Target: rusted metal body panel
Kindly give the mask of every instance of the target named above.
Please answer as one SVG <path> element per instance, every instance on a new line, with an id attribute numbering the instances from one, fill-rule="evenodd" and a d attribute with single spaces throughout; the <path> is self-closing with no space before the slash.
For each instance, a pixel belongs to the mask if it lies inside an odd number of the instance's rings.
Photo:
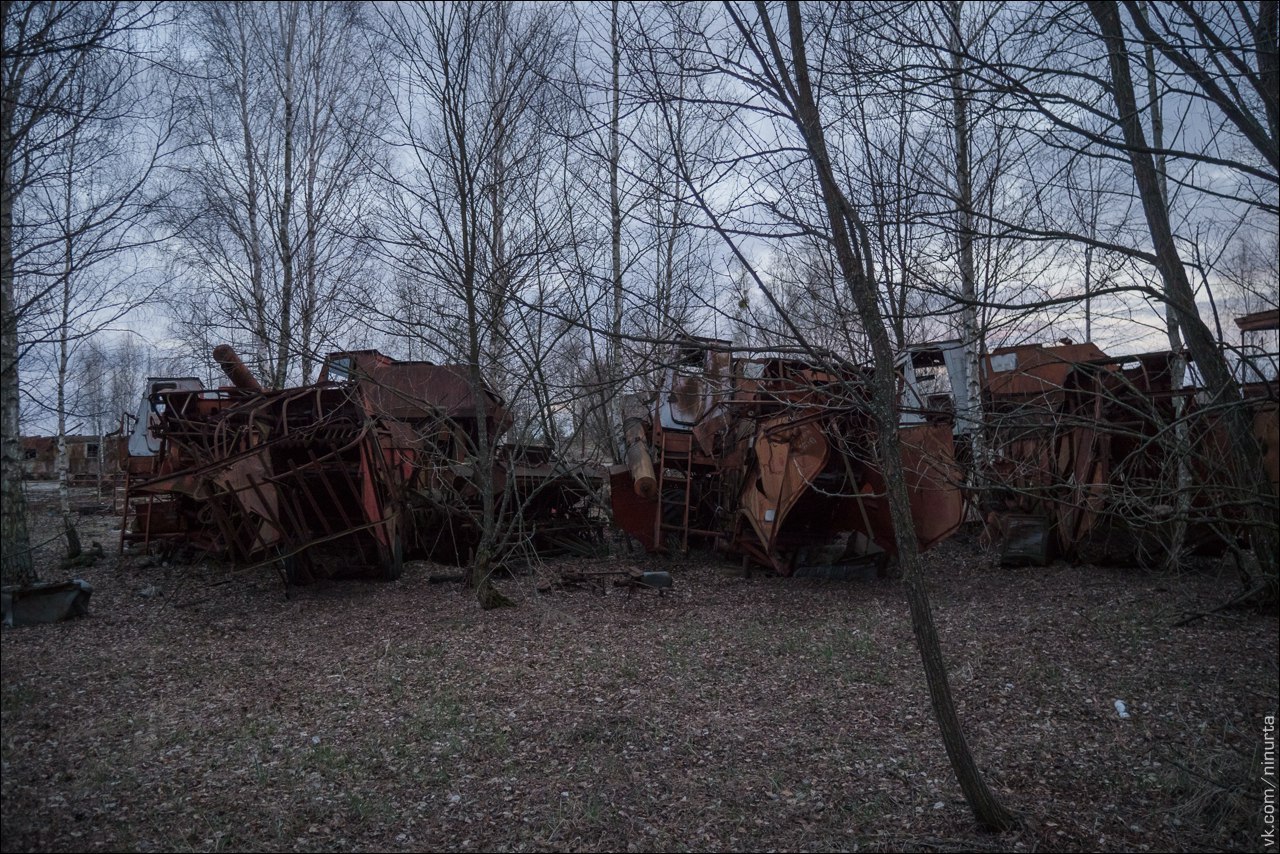
<path id="1" fill-rule="evenodd" d="M 156 452 L 132 458 L 124 542 L 168 540 L 227 555 L 239 564 L 275 563 L 292 582 L 339 574 L 397 578 L 406 554 L 465 561 L 478 537 L 481 498 L 473 468 L 479 409 L 463 367 L 395 361 L 373 350 L 330 354 L 317 385 L 279 390 L 262 390 L 229 348 L 219 348 L 218 358 L 234 385 L 215 390 L 165 387 L 150 395 L 146 421 L 150 439 L 133 443 Z M 533 545 L 564 544 L 590 529 L 582 509 L 594 484 L 592 477 L 539 454 L 497 447 L 493 486 L 501 513 L 517 515 Z M 500 397 L 485 389 L 489 436 L 499 437 L 511 423 Z"/>
<path id="2" fill-rule="evenodd" d="M 1254 434 L 1258 439 L 1263 452 L 1262 459 L 1263 467 L 1271 484 L 1280 484 L 1280 409 L 1275 399 L 1261 401 L 1254 410 L 1253 429 Z"/>
<path id="3" fill-rule="evenodd" d="M 1280 309 L 1270 309 L 1249 314 L 1235 319 L 1236 326 L 1243 332 L 1271 331 L 1280 329 Z"/>
<path id="4" fill-rule="evenodd" d="M 400 564 L 399 526 L 405 483 L 399 472 L 406 450 L 398 447 L 392 430 L 366 415 L 357 387 L 332 385 L 260 392 L 246 388 L 162 392 L 155 396 L 162 411 L 153 430 L 162 443 L 151 473 L 130 484 L 131 505 L 147 507 L 134 518 L 132 540 L 168 537 L 202 549 L 223 552 L 240 564 L 277 560 L 297 580 L 334 573 L 312 558 L 311 545 L 324 541 L 327 555 L 341 558 L 346 565 L 395 577 Z"/>
<path id="5" fill-rule="evenodd" d="M 988 395 L 1001 401 L 1038 402 L 1060 401 L 1066 386 L 1067 378 L 1077 364 L 1093 360 L 1106 359 L 1107 355 L 1092 343 L 1047 347 L 1040 345 L 1028 345 L 1000 348 L 985 357 L 986 389 Z"/>
<path id="6" fill-rule="evenodd" d="M 1158 352 L 1111 359 L 1090 345 L 1034 346 L 1005 351 L 1018 353 L 1017 364 L 1001 363 L 993 353 L 984 387 L 989 458 L 985 475 L 992 487 L 985 498 L 988 522 L 1007 532 L 1009 518 L 1035 516 L 1046 520 L 1054 551 L 1068 557 L 1092 560 L 1142 560 L 1171 540 L 1174 523 L 1186 525 L 1186 547 L 1209 548 L 1231 535 L 1232 519 L 1240 516 L 1241 497 L 1230 494 L 1232 449 L 1227 445 L 1221 410 L 1203 406 L 1206 397 L 1198 387 L 1174 388 L 1171 352 Z M 1277 484 L 1275 383 L 1255 385 L 1237 405 L 1250 407 L 1270 480 Z"/>
<path id="7" fill-rule="evenodd" d="M 626 465 L 615 465 L 609 469 L 610 498 L 615 525 L 634 537 L 647 552 L 655 552 L 658 548 L 657 532 L 659 505 L 656 499 L 656 487 L 653 495 L 648 497 L 639 495 L 633 476 Z"/>
<path id="8" fill-rule="evenodd" d="M 426 420 L 453 420 L 461 426 L 477 418 L 478 409 L 464 365 L 443 365 L 422 361 L 395 361 L 374 350 L 332 353 L 321 370 L 319 382 L 358 382 L 362 388 L 369 412 L 388 418 L 410 422 Z M 486 410 L 492 434 L 497 435 L 510 428 L 510 420 L 500 396 L 486 389 Z"/>
<path id="9" fill-rule="evenodd" d="M 867 413 L 865 377 L 859 373 L 837 375 L 793 358 L 750 359 L 734 356 L 725 342 L 694 340 L 682 348 L 667 371 L 648 420 L 628 422 L 627 463 L 610 470 L 614 522 L 651 551 L 686 550 L 693 544 L 711 545 L 787 576 L 808 565 L 894 552 L 895 545 L 879 467 L 874 458 L 874 424 Z M 963 516 L 963 501 L 953 454 L 951 425 L 918 417 L 900 429 L 918 540 L 925 549 L 953 531 Z M 643 446 L 635 433 L 642 423 L 645 435 Z M 654 481 L 651 487 L 642 481 L 650 470 Z"/>
<path id="10" fill-rule="evenodd" d="M 223 344 L 215 347 L 212 354 L 214 359 L 223 369 L 235 388 L 261 393 L 264 389 L 238 356 L 230 345 Z"/>

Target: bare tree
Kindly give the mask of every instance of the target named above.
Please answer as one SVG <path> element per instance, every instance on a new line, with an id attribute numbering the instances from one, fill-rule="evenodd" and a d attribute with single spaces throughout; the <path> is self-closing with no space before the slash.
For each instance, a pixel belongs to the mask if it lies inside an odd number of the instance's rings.
<path id="1" fill-rule="evenodd" d="M 622 97 L 620 75 L 622 51 L 618 0 L 612 0 L 610 7 L 610 59 L 609 150 L 608 155 L 612 299 L 612 313 L 610 329 L 609 382 L 611 396 L 615 398 L 615 405 L 606 409 L 614 416 L 620 392 L 622 374 L 624 287 L 622 261 L 622 212 L 619 181 L 621 164 L 621 139 L 620 114 Z M 610 417 L 607 422 L 609 435 L 615 435 L 614 424 L 619 425 L 617 432 L 621 433 L 622 414 L 618 409 L 615 417 Z M 620 462 L 622 458 L 614 442 L 614 462 Z"/>
<path id="2" fill-rule="evenodd" d="M 67 440 L 69 419 L 80 414 L 74 395 L 72 372 L 78 349 L 151 300 L 156 289 L 141 255 L 146 246 L 164 238 L 149 227 L 153 212 L 164 203 L 164 193 L 154 188 L 156 170 L 166 156 L 172 129 L 170 102 L 156 75 L 141 75 L 141 59 L 120 51 L 67 86 L 70 109 L 82 113 L 89 102 L 102 104 L 93 121 L 79 122 L 68 129 L 57 152 L 48 157 L 48 180 L 28 197 L 29 207 L 45 224 L 38 232 L 47 243 L 45 250 L 32 253 L 55 284 L 25 325 L 24 339 L 35 352 L 48 351 L 52 374 L 57 443 L 56 469 L 68 560 L 80 556 L 80 543 L 70 502 Z"/>
<path id="3" fill-rule="evenodd" d="M 635 291 L 635 266 L 641 254 L 632 217 L 638 204 L 633 131 L 638 121 L 638 110 L 629 87 L 632 71 L 626 66 L 624 43 L 632 29 L 626 7 L 612 0 L 606 4 L 585 5 L 574 10 L 579 32 L 562 86 L 574 108 L 566 114 L 566 127 L 546 130 L 563 136 L 562 162 L 567 174 L 561 204 L 573 235 L 557 262 L 564 274 L 579 285 L 573 299 L 581 347 L 579 351 L 579 380 L 584 391 L 580 416 L 594 453 L 618 462 L 620 426 L 619 405 L 628 370 L 627 345 L 623 331 L 632 328 L 628 299 Z"/>
<path id="4" fill-rule="evenodd" d="M 698 307 L 713 300 L 709 293 L 714 253 L 707 234 L 690 222 L 689 200 L 673 167 L 674 148 L 703 149 L 722 144 L 713 125 L 699 121 L 681 105 L 680 89 L 697 84 L 679 70 L 697 46 L 688 37 L 698 29 L 690 23 L 708 16 L 707 8 L 693 3 L 650 6 L 608 3 L 576 7 L 574 16 L 580 27 L 570 72 L 563 85 L 573 106 L 564 127 L 547 130 L 563 134 L 564 193 L 562 203 L 571 236 L 557 260 L 562 275 L 579 286 L 572 312 L 580 344 L 581 420 L 591 426 L 587 439 L 597 453 L 615 460 L 620 450 L 620 411 L 628 399 L 652 395 L 658 367 L 675 337 L 692 333 L 707 317 Z M 670 128 L 656 108 L 659 103 L 669 106 Z"/>
<path id="5" fill-rule="evenodd" d="M 1110 87 L 1118 123 L 1155 250 L 1154 264 L 1163 282 L 1165 304 L 1176 317 L 1211 396 L 1211 405 L 1226 405 L 1222 416 L 1234 452 L 1229 479 L 1239 491 L 1249 518 L 1253 545 L 1263 571 L 1258 592 L 1274 601 L 1279 573 L 1273 490 L 1261 462 L 1261 453 L 1252 430 L 1252 417 L 1239 403 L 1239 387 L 1214 336 L 1199 314 L 1195 295 L 1175 241 L 1167 198 L 1162 189 L 1161 173 L 1142 126 L 1129 59 L 1129 49 L 1118 7 L 1111 4 L 1092 1 L 1088 6 L 1107 51 Z M 1181 63 L 1191 61 L 1187 54 L 1168 47 L 1166 54 L 1199 86 L 1203 96 L 1221 110 L 1242 132 L 1272 169 L 1276 170 L 1274 108 L 1275 91 L 1263 92 L 1261 100 L 1271 118 L 1271 135 L 1234 100 L 1222 94 L 1217 80 Z M 1263 43 L 1259 45 L 1260 70 L 1255 85 L 1262 91 L 1268 74 L 1274 83 L 1274 68 L 1268 68 L 1267 56 L 1274 63 L 1276 44 L 1274 4 L 1264 4 L 1260 15 L 1273 21 L 1269 33 L 1262 30 Z M 1168 45 L 1152 28 L 1140 6 L 1128 3 L 1126 7 L 1138 31 L 1162 45 Z M 1198 18 L 1193 19 L 1196 33 L 1204 32 Z"/>
<path id="6" fill-rule="evenodd" d="M 156 11 L 151 5 L 115 3 L 11 2 L 3 5 L 2 107 L 0 111 L 0 172 L 4 180 L 0 201 L 0 275 L 3 297 L 0 337 L 0 396 L 3 410 L 2 463 L 3 516 L 0 534 L 3 545 L 2 575 L 6 581 L 29 582 L 35 578 L 26 526 L 19 435 L 19 370 L 21 330 L 69 280 L 66 263 L 80 263 L 80 259 L 67 257 L 65 218 L 50 220 L 33 200 L 39 192 L 54 200 L 53 188 L 67 185 L 59 177 L 68 174 L 65 157 L 71 139 L 84 140 L 91 128 L 120 114 L 120 96 L 136 72 L 122 58 L 137 55 L 136 36 L 158 22 Z M 112 224 L 121 211 L 109 203 L 72 227 L 78 234 L 115 234 Z M 61 250 L 62 263 L 50 267 L 50 249 Z"/>
<path id="7" fill-rule="evenodd" d="M 310 382 L 323 349 L 352 326 L 352 294 L 363 291 L 371 275 L 366 239 L 379 218 L 366 167 L 380 156 L 374 145 L 381 120 L 382 102 L 368 54 L 379 49 L 370 39 L 363 6 L 354 2 L 316 3 L 294 0 L 277 4 L 205 3 L 190 6 L 191 36 L 201 66 L 186 82 L 188 158 L 183 170 L 188 210 L 194 219 L 172 251 L 176 265 L 187 285 L 173 302 L 174 323 L 187 338 L 197 342 L 212 336 L 230 340 L 268 384 L 279 387 L 294 378 Z"/>
<path id="8" fill-rule="evenodd" d="M 959 254 L 961 314 L 961 339 L 964 349 L 966 369 L 965 407 L 963 413 L 957 413 L 972 441 L 973 471 L 981 473 L 986 457 L 982 428 L 981 359 L 983 344 L 978 314 L 975 257 L 973 178 L 971 168 L 970 90 L 965 67 L 963 4 L 960 0 L 951 0 L 946 9 L 946 21 L 950 30 L 948 47 L 951 61 L 950 89 L 952 94 L 956 201 L 958 218 L 957 239 Z"/>
<path id="9" fill-rule="evenodd" d="M 637 275 L 628 291 L 634 301 L 629 314 L 630 327 L 638 336 L 652 340 L 665 352 L 678 337 L 689 334 L 697 327 L 696 308 L 714 301 L 710 295 L 714 264 L 712 236 L 699 227 L 675 162 L 691 152 L 709 153 L 726 148 L 715 124 L 688 107 L 687 101 L 696 91 L 697 81 L 685 73 L 698 49 L 697 35 L 710 10 L 699 4 L 670 5 L 650 10 L 655 20 L 646 21 L 638 14 L 630 30 L 627 60 L 635 99 L 647 108 L 631 140 L 637 159 L 633 168 L 641 182 L 637 190 L 641 197 L 635 217 L 647 234 L 640 244 L 650 258 L 639 262 L 648 274 Z M 640 380 L 632 391 L 647 394 L 654 386 L 652 366 L 660 364 L 667 353 L 638 347 L 628 366 L 628 377 Z M 662 25 L 665 35 L 659 52 L 647 41 L 654 24 Z"/>
<path id="10" fill-rule="evenodd" d="M 1016 823 L 987 787 L 968 748 L 953 703 L 923 575 L 901 458 L 894 349 L 881 298 L 872 234 L 863 216 L 870 206 L 852 200 L 839 171 L 842 156 L 828 145 L 827 122 L 844 105 L 828 97 L 820 109 L 816 93 L 834 91 L 839 85 L 812 72 L 808 61 L 810 44 L 799 3 L 789 2 L 783 6 L 785 29 L 774 28 L 779 8 L 757 3 L 751 16 L 742 5 L 724 4 L 728 30 L 714 37 L 708 31 L 697 68 L 704 77 L 720 77 L 722 90 L 700 94 L 705 104 L 738 106 L 721 133 L 740 135 L 740 145 L 728 162 L 681 158 L 682 176 L 707 221 L 722 237 L 790 334 L 784 347 L 839 372 L 857 373 L 859 369 L 839 356 L 814 347 L 748 258 L 742 241 L 785 241 L 803 233 L 813 235 L 831 249 L 844 298 L 853 306 L 872 355 L 867 411 L 875 426 L 875 463 L 887 487 L 887 499 L 915 633 L 934 710 L 949 758 L 975 817 L 987 827 L 1004 830 Z M 857 38 L 854 30 L 833 30 L 822 9 L 814 9 L 813 33 L 832 37 L 814 52 L 829 56 L 827 48 L 844 38 Z M 847 47 L 856 54 L 856 42 Z"/>
<path id="11" fill-rule="evenodd" d="M 786 59 L 782 42 L 775 36 L 767 8 L 759 4 L 759 20 L 764 36 L 757 49 L 762 65 L 770 61 L 777 80 L 774 95 L 785 108 L 805 142 L 819 182 L 833 244 L 844 279 L 870 337 L 875 373 L 872 389 L 872 413 L 877 425 L 880 463 L 889 492 L 889 503 L 914 629 L 941 734 L 962 790 L 979 823 L 998 831 L 1012 827 L 1016 821 L 988 789 L 969 751 L 953 702 L 918 555 L 897 435 L 895 400 L 894 356 L 874 292 L 874 260 L 869 256 L 867 230 L 855 208 L 849 203 L 831 169 L 821 116 L 814 98 L 807 58 L 806 38 L 798 2 L 787 2 L 790 62 Z"/>
<path id="12" fill-rule="evenodd" d="M 491 395 L 491 376 L 501 389 L 515 389 L 517 379 L 509 375 L 516 342 L 510 333 L 519 326 L 520 307 L 546 259 L 549 229 L 538 213 L 546 200 L 543 173 L 549 150 L 538 117 L 551 93 L 541 72 L 556 64 L 562 41 L 546 10 L 517 8 L 503 3 L 469 2 L 443 5 L 421 3 L 384 10 L 384 26 L 395 45 L 399 67 L 393 79 L 400 113 L 396 141 L 409 155 L 386 176 L 397 203 L 391 240 L 395 264 L 404 271 L 401 299 L 412 306 L 430 306 L 432 310 L 407 312 L 393 323 L 404 337 L 428 339 L 442 356 L 462 362 L 476 409 L 476 435 L 470 438 L 471 481 L 480 497 L 479 539 L 472 558 L 469 579 L 483 608 L 509 604 L 489 580 L 508 546 L 499 511 L 499 443 L 504 426 L 498 402 Z"/>

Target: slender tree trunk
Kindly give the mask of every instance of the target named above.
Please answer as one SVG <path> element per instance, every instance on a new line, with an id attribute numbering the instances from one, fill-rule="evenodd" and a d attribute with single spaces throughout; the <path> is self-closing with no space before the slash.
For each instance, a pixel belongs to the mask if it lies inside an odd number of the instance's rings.
<path id="1" fill-rule="evenodd" d="M 962 336 L 966 369 L 965 411 L 960 414 L 962 431 L 970 438 L 971 460 L 969 470 L 970 488 L 976 491 L 982 488 L 987 460 L 983 419 L 981 361 L 983 343 L 978 314 L 975 257 L 974 208 L 970 154 L 969 100 L 963 57 L 962 14 L 963 4 L 961 0 L 951 0 L 948 11 L 951 30 L 951 87 L 953 103 L 957 202 L 959 224 L 958 235 L 962 306 L 961 312 Z"/>
<path id="2" fill-rule="evenodd" d="M 17 342 L 17 323 L 12 284 L 13 265 L 9 242 L 5 239 L 3 248 L 5 280 L 3 287 L 2 330 L 0 336 L 0 360 L 3 364 L 0 382 L 0 416 L 3 420 L 2 459 L 3 468 L 0 472 L 0 550 L 3 555 L 3 569 L 0 576 L 5 584 L 30 584 L 37 580 L 31 553 L 26 511 L 27 506 L 23 483 L 23 451 L 20 439 L 20 417 Z"/>
<path id="3" fill-rule="evenodd" d="M 624 299 L 621 252 L 622 226 L 619 179 L 620 161 L 620 50 L 618 20 L 618 0 L 611 2 L 611 57 L 612 61 L 609 164 L 612 292 L 613 297 L 609 367 L 609 382 L 606 427 L 615 464 L 622 462 L 622 447 L 618 425 L 622 424 L 622 403 L 623 363 L 622 330 Z"/>
<path id="4" fill-rule="evenodd" d="M 485 353 L 483 334 L 488 327 L 482 305 L 483 297 L 480 276 L 481 189 L 465 181 L 457 183 L 462 253 L 461 287 L 467 322 L 467 347 L 468 377 L 476 414 L 476 446 L 474 450 L 473 480 L 481 499 L 480 537 L 469 568 L 468 579 L 481 607 L 486 610 L 514 604 L 492 584 L 492 575 L 498 555 L 497 529 L 498 525 L 495 489 L 495 438 L 490 435 L 489 426 L 490 404 L 483 372 Z M 457 139 L 457 175 L 471 174 L 465 137 Z M 459 115 L 455 120 L 456 128 L 466 127 Z"/>
<path id="5" fill-rule="evenodd" d="M 249 284 L 252 306 L 251 325 L 257 359 L 260 365 L 270 365 L 270 340 L 266 324 L 267 304 L 265 284 L 265 264 L 259 228 L 261 197 L 261 183 L 249 101 L 250 74 L 258 71 L 251 66 L 246 30 L 247 23 L 241 18 L 239 22 L 239 62 L 237 86 L 238 114 L 244 149 L 247 254 L 249 263 Z M 243 15 L 244 9 L 236 14 Z"/>
<path id="6" fill-rule="evenodd" d="M 96 494 L 99 501 L 104 498 L 105 474 L 105 465 L 107 446 L 105 432 L 101 415 L 95 417 L 95 428 L 94 433 L 98 448 L 98 455 L 96 461 L 95 472 Z"/>
<path id="7" fill-rule="evenodd" d="M 1190 465 L 1191 452 L 1188 425 L 1185 419 L 1186 400 L 1180 393 L 1184 385 L 1187 365 L 1183 352 L 1183 343 L 1177 312 L 1166 307 L 1165 315 L 1167 340 L 1170 350 L 1170 381 L 1175 393 L 1172 399 L 1174 423 L 1173 428 L 1174 441 L 1170 456 L 1175 467 L 1174 484 L 1175 510 L 1172 533 L 1167 544 L 1164 563 L 1168 569 L 1177 570 L 1180 565 L 1190 506 L 1192 479 Z M 1170 210 L 1163 137 L 1162 105 L 1156 71 L 1153 46 L 1148 42 L 1144 50 L 1146 77 L 1157 184 L 1164 209 Z M 1139 2 L 1138 7 L 1145 14 L 1146 2 Z"/>
<path id="8" fill-rule="evenodd" d="M 304 224 L 302 282 L 303 294 L 298 313 L 299 333 L 299 355 L 301 366 L 302 385 L 309 385 L 317 358 L 316 323 L 319 310 L 319 213 L 317 207 L 317 181 L 322 153 L 318 138 L 324 134 L 321 124 L 322 101 L 319 82 L 313 80 L 313 90 L 310 101 L 311 112 L 307 137 L 306 160 L 303 207 L 305 220 Z"/>
<path id="9" fill-rule="evenodd" d="M 969 750 L 955 707 L 925 584 L 902 463 L 895 407 L 896 386 L 893 352 L 876 297 L 869 238 L 857 212 L 843 194 L 833 172 L 820 117 L 810 83 L 799 4 L 796 0 L 788 0 L 787 11 L 795 76 L 796 122 L 806 141 L 817 172 L 838 261 L 843 279 L 869 337 L 874 359 L 871 412 L 876 424 L 878 455 L 888 493 L 887 497 L 915 635 L 936 719 L 947 752 L 961 788 L 978 822 L 999 832 L 1016 826 L 1016 819 L 991 793 Z M 758 2 L 759 15 L 770 32 L 767 7 Z M 774 50 L 780 76 L 787 72 L 779 50 Z"/>
<path id="10" fill-rule="evenodd" d="M 18 355 L 18 310 L 15 298 L 15 261 L 13 253 L 14 176 L 13 159 L 15 153 L 14 118 L 21 81 L 15 77 L 4 92 L 0 113 L 0 176 L 3 180 L 0 190 L 0 581 L 6 584 L 30 584 L 37 580 L 30 548 L 26 497 L 23 488 L 23 451 L 21 443 L 19 362 Z"/>
<path id="11" fill-rule="evenodd" d="M 299 4 L 291 3 L 283 6 L 281 22 L 284 37 L 280 91 L 283 113 L 282 197 L 278 218 L 278 242 L 281 265 L 281 276 L 279 334 L 272 373 L 274 387 L 283 388 L 287 383 L 293 343 L 293 312 L 295 300 L 295 250 L 291 228 L 295 189 L 294 162 L 295 158 L 297 111 L 295 78 L 298 60 L 295 51 L 298 26 Z"/>
<path id="12" fill-rule="evenodd" d="M 486 610 L 501 605 L 504 598 L 494 587 L 491 580 L 495 550 L 496 509 L 494 487 L 492 443 L 488 428 L 489 403 L 482 370 L 483 350 L 481 335 L 484 323 L 479 306 L 480 297 L 478 280 L 474 205 L 478 202 L 465 186 L 460 186 L 460 218 L 462 222 L 462 244 L 468 256 L 464 264 L 462 285 L 467 321 L 468 378 L 476 415 L 476 445 L 474 449 L 473 480 L 481 498 L 480 537 L 471 560 L 468 576 L 469 584 L 475 591 L 479 604 Z"/>
<path id="13" fill-rule="evenodd" d="M 469 581 L 475 591 L 478 603 L 485 610 L 514 605 L 512 601 L 500 592 L 492 583 L 492 575 L 496 567 L 498 547 L 497 536 L 498 525 L 495 489 L 495 442 L 489 431 L 488 419 L 490 412 L 489 400 L 481 367 L 482 345 L 480 334 L 483 322 L 477 310 L 477 289 L 473 287 L 468 289 L 467 307 L 469 324 L 468 335 L 470 356 L 469 375 L 471 390 L 475 400 L 477 428 L 474 473 L 474 481 L 481 494 L 481 525 L 480 538 L 469 571 Z"/>
<path id="14" fill-rule="evenodd" d="M 1085 248 L 1084 286 L 1085 318 L 1085 342 L 1092 342 L 1092 260 L 1093 246 Z M 1090 238 L 1095 237 L 1091 229 Z"/>
<path id="15" fill-rule="evenodd" d="M 1156 265 L 1164 283 L 1168 312 L 1175 313 L 1191 354 L 1204 379 L 1209 409 L 1222 411 L 1221 421 L 1233 452 L 1223 463 L 1227 468 L 1235 506 L 1244 516 L 1263 577 L 1254 581 L 1271 600 L 1277 594 L 1277 527 L 1274 516 L 1275 494 L 1264 469 L 1248 410 L 1241 403 L 1240 391 L 1223 354 L 1196 307 L 1194 293 L 1176 245 L 1165 198 L 1161 191 L 1160 173 L 1146 141 L 1137 106 L 1126 43 L 1117 5 L 1103 0 L 1090 0 L 1088 6 L 1108 51 L 1112 92 L 1117 115 L 1155 251 Z"/>
<path id="16" fill-rule="evenodd" d="M 77 137 L 73 131 L 68 141 L 68 171 L 64 187 L 62 227 L 63 251 L 59 313 L 56 395 L 57 446 L 55 469 L 58 477 L 59 502 L 67 549 L 67 559 L 79 558 L 81 548 L 70 501 L 70 475 L 67 442 L 67 385 L 69 377 L 72 294 L 72 282 L 74 270 L 74 249 L 72 215 L 72 177 L 74 173 Z"/>
<path id="17" fill-rule="evenodd" d="M 1276 50 L 1280 38 L 1280 22 L 1278 16 L 1280 5 L 1270 0 L 1259 0 L 1253 31 L 1253 39 L 1258 76 L 1265 91 L 1271 93 L 1271 98 L 1262 100 L 1267 122 L 1270 140 L 1280 140 L 1280 90 L 1280 51 Z"/>

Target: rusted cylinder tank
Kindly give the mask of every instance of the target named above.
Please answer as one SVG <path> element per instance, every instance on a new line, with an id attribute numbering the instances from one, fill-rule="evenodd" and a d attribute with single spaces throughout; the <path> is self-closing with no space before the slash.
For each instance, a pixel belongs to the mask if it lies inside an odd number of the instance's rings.
<path id="1" fill-rule="evenodd" d="M 213 357 L 222 368 L 236 388 L 259 392 L 265 391 L 229 344 L 220 344 L 213 351 Z"/>
<path id="2" fill-rule="evenodd" d="M 626 445 L 626 459 L 633 481 L 635 494 L 649 501 L 657 497 L 656 477 L 646 443 L 642 419 L 631 417 L 624 420 L 624 433 Z"/>

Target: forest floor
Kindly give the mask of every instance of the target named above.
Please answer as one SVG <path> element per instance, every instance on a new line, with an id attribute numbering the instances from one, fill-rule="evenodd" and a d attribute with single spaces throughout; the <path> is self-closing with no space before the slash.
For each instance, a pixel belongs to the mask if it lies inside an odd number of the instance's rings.
<path id="1" fill-rule="evenodd" d="M 116 517 L 82 515 L 85 540 L 100 539 L 108 556 L 90 569 L 60 573 L 56 539 L 39 549 L 44 580 L 83 577 L 94 585 L 89 617 L 2 632 L 2 848 L 6 851 L 427 850 L 1262 850 L 1264 717 L 1277 714 L 1277 616 L 1225 612 L 1174 628 L 1182 614 L 1210 609 L 1230 594 L 1235 578 L 1212 568 L 1176 576 L 1085 566 L 1007 569 L 959 539 L 928 554 L 934 612 L 969 744 L 995 793 L 1025 819 L 1020 830 L 996 836 L 978 831 L 954 780 L 930 708 L 903 594 L 896 581 L 836 582 L 752 576 L 711 555 L 673 561 L 622 552 L 588 566 L 670 568 L 676 585 L 663 596 L 612 587 L 538 593 L 557 563 L 498 583 L 518 608 L 484 612 L 461 585 L 429 583 L 437 567 L 410 563 L 399 582 L 324 582 L 295 590 L 291 598 L 269 571 L 231 575 L 215 565 L 165 566 L 144 557 L 115 557 Z M 33 543 L 56 536 L 52 493 L 33 493 Z"/>

